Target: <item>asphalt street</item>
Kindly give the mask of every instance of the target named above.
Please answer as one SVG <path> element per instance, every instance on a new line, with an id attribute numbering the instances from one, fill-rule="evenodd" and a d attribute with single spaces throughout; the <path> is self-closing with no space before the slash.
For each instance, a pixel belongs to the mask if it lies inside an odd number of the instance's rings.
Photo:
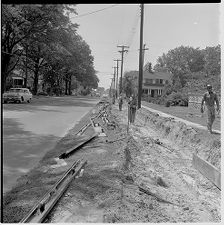
<path id="1" fill-rule="evenodd" d="M 26 173 L 37 164 L 47 151 L 53 148 L 58 140 L 65 135 L 67 131 L 73 127 L 100 99 L 86 98 L 81 98 L 70 96 L 68 97 L 42 97 L 34 98 L 31 103 L 25 103 L 19 104 L 11 103 L 3 105 L 3 152 L 2 150 L 3 158 L 3 193 L 10 190 L 20 176 Z"/>

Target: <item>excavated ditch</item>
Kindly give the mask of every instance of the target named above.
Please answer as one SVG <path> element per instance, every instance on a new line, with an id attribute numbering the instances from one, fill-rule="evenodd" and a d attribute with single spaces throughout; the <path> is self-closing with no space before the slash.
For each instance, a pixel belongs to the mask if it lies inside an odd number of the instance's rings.
<path id="1" fill-rule="evenodd" d="M 194 151 L 200 156 L 204 159 L 212 164 L 220 170 L 221 168 L 221 136 L 218 134 L 211 134 L 206 131 L 201 130 L 187 126 L 184 122 L 177 122 L 170 118 L 159 117 L 157 113 L 150 112 L 142 108 L 137 112 L 137 118 L 143 121 L 145 126 L 151 126 L 159 132 L 160 132 L 162 137 L 168 138 L 170 140 L 174 143 L 181 147 L 188 147 L 189 151 Z"/>

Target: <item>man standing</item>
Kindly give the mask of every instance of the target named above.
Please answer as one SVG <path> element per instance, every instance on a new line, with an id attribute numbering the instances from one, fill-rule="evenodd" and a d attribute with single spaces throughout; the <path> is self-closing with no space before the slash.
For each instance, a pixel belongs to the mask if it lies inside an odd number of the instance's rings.
<path id="1" fill-rule="evenodd" d="M 121 94 L 118 99 L 119 109 L 121 112 L 122 110 L 123 98 Z"/>
<path id="2" fill-rule="evenodd" d="M 136 109 L 137 105 L 137 101 L 135 96 L 133 94 L 130 98 L 129 102 L 128 102 L 130 110 L 130 123 L 134 123 L 135 119 Z"/>
<path id="3" fill-rule="evenodd" d="M 204 111 L 203 105 L 204 107 L 204 101 L 207 108 L 208 118 L 207 123 L 207 127 L 209 132 L 212 133 L 212 126 L 215 119 L 215 102 L 217 107 L 217 112 L 219 112 L 219 103 L 217 95 L 212 91 L 212 87 L 211 85 L 207 85 L 207 91 L 204 95 L 202 99 L 201 108 L 201 113 L 205 112 Z"/>

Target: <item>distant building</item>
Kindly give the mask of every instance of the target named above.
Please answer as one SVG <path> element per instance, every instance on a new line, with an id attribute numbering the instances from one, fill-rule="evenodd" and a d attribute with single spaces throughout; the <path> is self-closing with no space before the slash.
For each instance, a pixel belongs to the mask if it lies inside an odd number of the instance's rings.
<path id="1" fill-rule="evenodd" d="M 148 71 L 144 71 L 143 74 L 143 84 L 142 88 L 143 94 L 150 95 L 148 96 L 154 97 L 161 96 L 164 88 L 165 84 L 171 83 L 171 80 L 172 74 L 167 72 L 159 72 L 149 73 Z"/>
<path id="2" fill-rule="evenodd" d="M 154 72 L 143 71 L 143 72 L 142 93 L 149 96 L 154 97 L 160 96 L 162 95 L 165 84 L 171 83 L 172 74 L 168 72 L 164 71 Z M 128 76 L 132 76 L 133 77 L 138 78 L 139 74 L 138 71 L 131 71 Z"/>
<path id="3" fill-rule="evenodd" d="M 7 89 L 12 88 L 20 88 L 24 86 L 24 78 L 21 74 L 20 71 L 16 70 L 15 69 L 12 73 L 11 71 L 11 75 L 10 73 L 8 77 L 7 76 L 6 85 Z"/>

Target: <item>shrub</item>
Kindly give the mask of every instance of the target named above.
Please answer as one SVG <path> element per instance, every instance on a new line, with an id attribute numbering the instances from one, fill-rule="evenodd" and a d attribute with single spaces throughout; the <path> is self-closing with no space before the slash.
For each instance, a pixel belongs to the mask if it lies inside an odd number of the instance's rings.
<path id="1" fill-rule="evenodd" d="M 168 101 L 172 102 L 171 103 L 171 105 L 176 106 L 176 105 L 183 106 L 188 106 L 188 98 L 186 94 L 183 94 L 179 92 L 175 93 L 176 92 L 172 92 L 168 97 Z"/>
<path id="2" fill-rule="evenodd" d="M 166 101 L 165 106 L 166 107 L 170 107 L 170 103 L 171 105 L 170 101 Z"/>
<path id="3" fill-rule="evenodd" d="M 40 96 L 46 96 L 49 95 L 45 92 L 38 92 L 37 95 Z"/>

